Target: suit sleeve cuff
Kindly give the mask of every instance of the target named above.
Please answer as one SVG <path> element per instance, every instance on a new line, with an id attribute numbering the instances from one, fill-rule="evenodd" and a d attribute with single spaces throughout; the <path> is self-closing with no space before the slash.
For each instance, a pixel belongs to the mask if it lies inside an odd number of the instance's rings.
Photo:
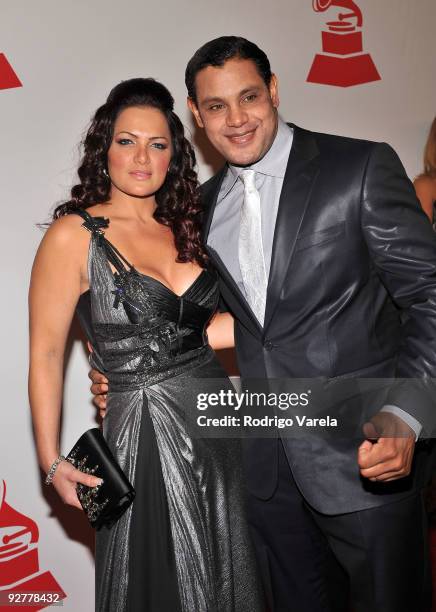
<path id="1" fill-rule="evenodd" d="M 385 405 L 381 410 L 381 412 L 387 412 L 391 413 L 400 418 L 414 431 L 415 435 L 415 441 L 417 441 L 422 430 L 422 426 L 421 423 L 408 413 L 403 410 L 397 406 L 393 405 Z"/>

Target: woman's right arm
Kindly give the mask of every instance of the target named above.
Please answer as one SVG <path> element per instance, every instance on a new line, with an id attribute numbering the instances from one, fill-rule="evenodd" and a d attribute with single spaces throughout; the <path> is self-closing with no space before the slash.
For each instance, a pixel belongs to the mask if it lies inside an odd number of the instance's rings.
<path id="1" fill-rule="evenodd" d="M 86 282 L 81 264 L 85 259 L 85 270 L 87 247 L 89 240 L 88 233 L 79 231 L 80 217 L 73 216 L 62 218 L 53 224 L 46 233 L 37 252 L 32 271 L 29 296 L 30 332 L 30 351 L 29 394 L 38 459 L 45 474 L 59 454 L 59 431 L 63 386 L 64 353 L 69 330 L 79 296 Z M 75 489 L 78 482 L 95 487 L 99 482 L 98 478 L 84 474 L 76 469 L 68 462 L 62 461 L 57 468 L 52 483 L 65 503 L 81 508 Z"/>

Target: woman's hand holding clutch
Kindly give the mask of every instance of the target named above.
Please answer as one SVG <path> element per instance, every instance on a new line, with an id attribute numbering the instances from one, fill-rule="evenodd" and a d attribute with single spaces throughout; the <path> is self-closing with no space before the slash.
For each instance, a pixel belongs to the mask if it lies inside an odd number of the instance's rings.
<path id="1" fill-rule="evenodd" d="M 88 487 L 95 487 L 101 483 L 101 479 L 95 476 L 81 472 L 77 469 L 68 461 L 62 460 L 59 464 L 53 477 L 52 483 L 57 492 L 65 504 L 73 506 L 82 510 L 82 507 L 77 496 L 76 489 L 77 484 L 82 484 Z"/>

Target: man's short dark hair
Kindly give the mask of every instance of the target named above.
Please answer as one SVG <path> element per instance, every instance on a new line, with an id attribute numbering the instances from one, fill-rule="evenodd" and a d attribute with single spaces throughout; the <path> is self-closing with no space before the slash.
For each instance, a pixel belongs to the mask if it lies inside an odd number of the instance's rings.
<path id="1" fill-rule="evenodd" d="M 195 80 L 197 73 L 208 66 L 221 67 L 229 60 L 235 58 L 252 60 L 255 64 L 258 71 L 267 86 L 270 85 L 272 74 L 269 61 L 267 55 L 255 44 L 242 37 L 232 36 L 222 36 L 206 43 L 198 49 L 189 61 L 185 73 L 185 82 L 188 92 L 189 97 L 197 103 L 196 97 Z"/>

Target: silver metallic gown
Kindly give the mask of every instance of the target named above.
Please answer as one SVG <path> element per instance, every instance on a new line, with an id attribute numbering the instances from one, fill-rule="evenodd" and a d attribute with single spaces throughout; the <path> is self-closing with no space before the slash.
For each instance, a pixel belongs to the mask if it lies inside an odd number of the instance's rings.
<path id="1" fill-rule="evenodd" d="M 137 272 L 105 238 L 103 231 L 109 222 L 84 214 L 84 225 L 91 233 L 88 268 L 90 288 L 80 299 L 77 310 L 80 321 L 95 348 L 95 355 L 109 380 L 107 412 L 103 424 L 103 433 L 118 462 L 136 489 L 135 501 L 115 525 L 96 532 L 96 610 L 103 612 L 258 612 L 264 611 L 252 548 L 244 515 L 244 490 L 241 473 L 240 444 L 238 440 L 210 439 L 193 437 L 187 421 L 195 413 L 198 393 L 217 392 L 230 383 L 207 342 L 205 328 L 217 305 L 218 289 L 214 273 L 205 269 L 183 295 L 179 296 L 157 280 Z"/>

